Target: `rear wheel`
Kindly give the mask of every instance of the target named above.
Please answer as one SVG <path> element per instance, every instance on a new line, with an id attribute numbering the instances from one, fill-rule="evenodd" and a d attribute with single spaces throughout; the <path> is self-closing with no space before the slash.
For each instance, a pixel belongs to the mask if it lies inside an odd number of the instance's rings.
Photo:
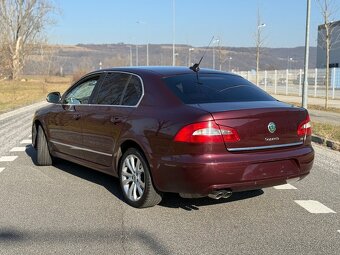
<path id="1" fill-rule="evenodd" d="M 123 154 L 121 162 L 119 171 L 119 175 L 120 183 L 123 195 L 125 199 L 128 204 L 134 207 L 139 208 L 151 207 L 156 205 L 161 202 L 162 197 L 160 193 L 156 191 L 153 185 L 148 164 L 141 153 L 135 148 L 130 148 Z"/>
<path id="2" fill-rule="evenodd" d="M 41 126 L 38 126 L 37 138 L 37 164 L 41 166 L 47 166 L 52 164 L 52 159 L 50 154 L 46 137 L 44 132 Z"/>

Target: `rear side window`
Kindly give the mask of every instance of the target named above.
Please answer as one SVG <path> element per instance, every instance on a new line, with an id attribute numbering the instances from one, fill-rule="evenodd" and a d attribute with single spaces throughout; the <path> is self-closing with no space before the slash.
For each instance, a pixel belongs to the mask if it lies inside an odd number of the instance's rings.
<path id="1" fill-rule="evenodd" d="M 275 101 L 275 99 L 259 88 L 245 79 L 235 75 L 211 74 L 202 74 L 197 77 L 195 72 L 192 74 L 180 75 L 172 77 L 164 78 L 166 85 L 176 96 L 180 98 L 183 103 L 188 104 L 201 104 L 206 103 L 229 102 L 263 101 Z"/>
<path id="2" fill-rule="evenodd" d="M 115 73 L 108 73 L 103 82 L 98 92 L 97 100 L 97 104 L 108 105 L 116 105 L 135 106 L 139 101 L 143 93 L 142 84 L 140 78 L 132 74 L 113 72 Z"/>
<path id="3" fill-rule="evenodd" d="M 137 104 L 142 95 L 142 87 L 140 79 L 136 76 L 132 76 L 127 86 L 124 96 L 122 104 L 124 105 L 133 106 Z"/>
<path id="4" fill-rule="evenodd" d="M 131 76 L 130 74 L 120 73 L 109 73 L 105 78 L 98 92 L 97 103 L 97 104 L 110 105 L 120 105 L 121 103 L 123 93 L 125 88 L 129 81 Z"/>

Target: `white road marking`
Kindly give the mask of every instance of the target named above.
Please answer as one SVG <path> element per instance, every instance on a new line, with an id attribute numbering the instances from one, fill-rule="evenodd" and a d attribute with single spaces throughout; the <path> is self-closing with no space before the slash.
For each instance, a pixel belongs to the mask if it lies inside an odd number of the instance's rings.
<path id="1" fill-rule="evenodd" d="M 6 168 L 0 168 L 0 174 L 4 169 Z"/>
<path id="2" fill-rule="evenodd" d="M 284 190 L 295 189 L 293 190 L 297 189 L 297 188 L 290 184 L 283 184 L 285 185 L 274 186 L 275 189 L 280 190 Z"/>
<path id="3" fill-rule="evenodd" d="M 325 213 L 336 213 L 336 212 L 317 201 L 313 200 L 294 200 L 294 201 L 309 212 L 312 213 L 316 214 Z"/>
<path id="4" fill-rule="evenodd" d="M 0 162 L 8 162 L 13 161 L 19 156 L 4 156 L 0 157 Z"/>
<path id="5" fill-rule="evenodd" d="M 26 150 L 26 147 L 15 147 L 11 149 L 10 152 L 21 152 Z"/>
<path id="6" fill-rule="evenodd" d="M 338 233 L 340 233 L 340 230 L 337 230 Z"/>
<path id="7" fill-rule="evenodd" d="M 31 144 L 32 143 L 31 139 L 25 139 L 21 141 L 20 144 Z"/>
<path id="8" fill-rule="evenodd" d="M 27 136 L 30 138 L 33 136 L 31 135 Z"/>

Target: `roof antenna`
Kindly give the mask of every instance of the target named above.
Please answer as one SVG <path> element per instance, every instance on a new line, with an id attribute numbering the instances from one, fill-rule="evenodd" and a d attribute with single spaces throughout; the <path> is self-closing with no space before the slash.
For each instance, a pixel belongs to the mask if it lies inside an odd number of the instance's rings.
<path id="1" fill-rule="evenodd" d="M 214 37 L 213 35 L 209 43 L 207 48 L 205 50 L 202 57 L 201 58 L 198 63 L 196 63 L 190 67 L 190 69 L 197 73 L 200 69 L 200 67 L 199 67 L 201 62 L 203 59 L 206 53 L 214 39 Z"/>

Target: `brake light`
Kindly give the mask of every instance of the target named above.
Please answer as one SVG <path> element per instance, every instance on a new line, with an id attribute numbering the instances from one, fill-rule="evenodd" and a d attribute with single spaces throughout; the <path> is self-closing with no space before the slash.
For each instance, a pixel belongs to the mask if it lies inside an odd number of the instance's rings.
<path id="1" fill-rule="evenodd" d="M 298 136 L 308 136 L 306 135 L 310 136 L 312 133 L 310 118 L 308 114 L 307 113 L 307 118 L 302 122 L 299 124 L 297 132 Z"/>
<path id="2" fill-rule="evenodd" d="M 236 142 L 240 140 L 237 131 L 234 129 L 229 127 L 219 126 L 213 121 L 206 122 L 201 122 L 188 125 L 182 128 L 175 136 L 174 141 L 178 142 L 197 143 L 221 143 L 225 142 L 227 143 Z"/>

